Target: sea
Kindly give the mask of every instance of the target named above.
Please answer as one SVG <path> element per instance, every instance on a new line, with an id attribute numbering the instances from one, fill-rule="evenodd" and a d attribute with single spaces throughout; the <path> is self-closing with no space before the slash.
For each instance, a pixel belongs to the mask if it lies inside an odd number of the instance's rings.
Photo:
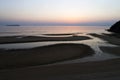
<path id="1" fill-rule="evenodd" d="M 110 27 L 108 26 L 0 26 L 0 36 L 10 36 L 23 35 L 32 36 L 30 35 L 38 36 L 42 34 L 57 34 L 72 33 L 95 33 L 104 32 L 106 28 L 107 29 Z"/>
<path id="2" fill-rule="evenodd" d="M 112 47 L 116 47 L 116 45 L 114 45 L 110 44 L 103 40 L 99 38 L 89 35 L 91 33 L 95 33 L 99 34 L 106 33 L 110 33 L 105 30 L 110 28 L 110 26 L 0 26 L 0 37 L 7 36 L 43 36 L 47 37 L 48 36 L 54 37 L 52 36 L 57 37 L 66 37 L 70 35 L 57 35 L 59 36 L 52 35 L 54 36 L 50 35 L 44 35 L 47 34 L 72 34 L 76 33 L 74 34 L 80 34 L 77 36 L 87 36 L 93 39 L 78 41 L 61 41 L 39 42 L 20 43 L 4 44 L 0 44 L 0 49 L 20 49 L 31 48 L 43 46 L 58 44 L 63 43 L 69 43 L 84 44 L 90 46 L 95 52 L 95 54 L 90 56 L 87 56 L 83 58 L 72 60 L 65 61 L 56 63 L 54 64 L 58 64 L 77 63 L 81 62 L 98 61 L 106 60 L 111 59 L 118 58 L 120 57 L 112 54 L 106 53 L 99 49 L 101 48 L 98 47 L 103 46 Z"/>

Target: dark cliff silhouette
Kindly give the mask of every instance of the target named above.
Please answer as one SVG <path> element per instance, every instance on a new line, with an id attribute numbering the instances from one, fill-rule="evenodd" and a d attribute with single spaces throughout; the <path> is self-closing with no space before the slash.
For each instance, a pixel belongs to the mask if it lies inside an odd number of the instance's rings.
<path id="1" fill-rule="evenodd" d="M 111 28 L 107 31 L 118 33 L 120 33 L 120 21 L 117 22 L 111 26 Z"/>

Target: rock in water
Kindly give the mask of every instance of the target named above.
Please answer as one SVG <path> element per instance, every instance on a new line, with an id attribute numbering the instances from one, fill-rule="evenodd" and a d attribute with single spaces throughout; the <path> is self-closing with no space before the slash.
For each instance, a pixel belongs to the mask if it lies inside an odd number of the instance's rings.
<path id="1" fill-rule="evenodd" d="M 111 29 L 110 27 L 109 31 L 117 33 L 120 33 L 120 21 L 117 22 L 111 26 Z"/>

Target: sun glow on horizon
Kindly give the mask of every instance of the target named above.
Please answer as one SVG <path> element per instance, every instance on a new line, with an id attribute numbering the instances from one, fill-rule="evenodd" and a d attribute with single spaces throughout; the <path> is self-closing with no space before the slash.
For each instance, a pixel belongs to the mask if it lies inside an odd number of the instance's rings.
<path id="1" fill-rule="evenodd" d="M 120 0 L 18 0 L 0 0 L 0 21 L 15 22 L 15 21 L 20 22 L 27 22 L 32 23 L 36 22 L 57 23 L 74 23 L 72 24 L 79 23 L 91 22 L 106 21 L 119 20 L 120 18 L 120 14 L 119 16 L 120 10 L 120 4 L 119 6 Z"/>

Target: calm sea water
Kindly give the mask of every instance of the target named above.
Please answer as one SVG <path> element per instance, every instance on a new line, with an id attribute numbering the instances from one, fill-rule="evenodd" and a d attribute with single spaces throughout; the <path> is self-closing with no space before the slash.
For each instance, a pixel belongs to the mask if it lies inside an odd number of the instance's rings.
<path id="1" fill-rule="evenodd" d="M 21 35 L 34 35 L 49 34 L 53 34 L 68 33 L 93 33 L 97 32 L 97 33 L 106 31 L 104 30 L 109 28 L 107 27 L 109 26 L 0 26 L 0 36 L 6 36 Z"/>
<path id="2" fill-rule="evenodd" d="M 115 45 L 110 44 L 103 40 L 99 38 L 88 35 L 88 33 L 96 33 L 100 34 L 102 33 L 106 33 L 108 32 L 104 30 L 109 28 L 109 26 L 17 26 L 19 27 L 11 26 L 1 26 L 0 29 L 0 36 L 14 36 L 19 35 L 32 36 L 30 35 L 35 36 L 45 36 L 42 34 L 60 34 L 77 33 L 81 33 L 78 35 L 83 36 L 87 36 L 93 39 L 78 41 L 60 41 L 44 42 L 38 42 L 22 43 L 5 44 L 0 44 L 0 48 L 9 49 L 15 49 L 30 48 L 42 46 L 57 44 L 62 43 L 71 43 L 84 44 L 89 46 L 94 50 L 96 54 L 82 58 L 68 61 L 62 62 L 59 64 L 63 63 L 61 64 L 72 63 L 84 62 L 93 61 L 97 61 L 104 60 L 108 59 L 119 58 L 118 56 L 107 53 L 101 51 L 99 47 L 102 46 L 116 47 L 115 46 Z"/>

